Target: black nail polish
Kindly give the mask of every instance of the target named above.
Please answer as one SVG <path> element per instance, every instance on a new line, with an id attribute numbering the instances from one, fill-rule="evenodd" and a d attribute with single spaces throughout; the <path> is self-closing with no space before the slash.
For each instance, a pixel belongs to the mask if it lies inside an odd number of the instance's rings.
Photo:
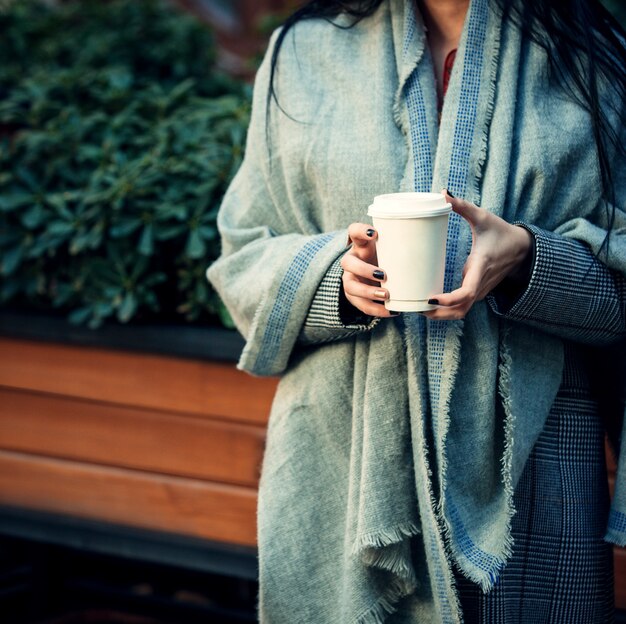
<path id="1" fill-rule="evenodd" d="M 446 192 L 449 197 L 455 198 L 455 195 L 451 193 L 447 188 L 446 191 Z"/>
<path id="2" fill-rule="evenodd" d="M 434 299 L 429 299 L 428 302 L 429 305 L 439 305 L 439 301 L 440 300 L 432 298 Z"/>
<path id="3" fill-rule="evenodd" d="M 384 279 L 384 272 L 378 269 L 373 271 L 373 277 L 376 279 L 380 280 Z"/>
<path id="4" fill-rule="evenodd" d="M 366 232 L 367 236 L 369 237 L 373 237 L 375 233 L 375 230 L 373 229 L 368 229 Z"/>

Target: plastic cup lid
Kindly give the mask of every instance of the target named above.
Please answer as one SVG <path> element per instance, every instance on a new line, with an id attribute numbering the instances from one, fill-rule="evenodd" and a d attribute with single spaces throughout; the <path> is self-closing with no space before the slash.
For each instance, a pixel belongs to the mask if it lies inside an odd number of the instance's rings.
<path id="1" fill-rule="evenodd" d="M 445 197 L 439 193 L 424 193 L 408 192 L 406 193 L 396 193 L 379 195 L 375 197 L 373 203 L 369 206 L 368 215 L 379 218 L 419 218 L 441 216 L 451 212 L 451 204 L 446 202 Z"/>

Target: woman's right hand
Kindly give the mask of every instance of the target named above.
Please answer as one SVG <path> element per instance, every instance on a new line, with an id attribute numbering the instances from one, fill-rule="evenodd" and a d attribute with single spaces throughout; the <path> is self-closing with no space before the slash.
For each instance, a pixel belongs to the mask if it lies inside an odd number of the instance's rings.
<path id="1" fill-rule="evenodd" d="M 343 287 L 346 298 L 357 309 L 370 316 L 387 318 L 395 315 L 387 310 L 383 305 L 388 296 L 388 291 L 380 285 L 385 279 L 384 270 L 377 266 L 376 244 L 377 234 L 371 225 L 360 223 L 352 223 L 348 229 L 349 242 L 352 246 L 344 255 L 341 261 L 343 272 Z"/>

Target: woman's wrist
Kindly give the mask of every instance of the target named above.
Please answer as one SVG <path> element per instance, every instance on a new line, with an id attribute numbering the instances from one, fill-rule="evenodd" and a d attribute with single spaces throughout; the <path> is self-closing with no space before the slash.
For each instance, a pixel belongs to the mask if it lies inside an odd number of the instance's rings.
<path id="1" fill-rule="evenodd" d="M 516 241 L 516 260 L 512 268 L 505 278 L 518 283 L 528 283 L 531 277 L 534 263 L 535 242 L 534 237 L 527 229 L 519 225 L 513 225 L 512 233 L 515 237 Z"/>

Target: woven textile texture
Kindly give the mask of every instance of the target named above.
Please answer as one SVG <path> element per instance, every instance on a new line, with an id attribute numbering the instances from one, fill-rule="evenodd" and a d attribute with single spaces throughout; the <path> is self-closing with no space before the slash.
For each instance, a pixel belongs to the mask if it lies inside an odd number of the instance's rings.
<path id="1" fill-rule="evenodd" d="M 517 511 L 512 524 L 513 554 L 494 588 L 487 594 L 456 570 L 456 578 L 465 624 L 611 624 L 614 618 L 612 546 L 603 540 L 608 516 L 609 500 L 604 452 L 604 427 L 589 387 L 584 355 L 570 345 L 566 350 L 566 364 L 562 386 L 544 428 L 530 456 L 516 490 L 514 498 Z M 412 601 L 407 599 L 389 623 L 411 621 Z"/>
<path id="2" fill-rule="evenodd" d="M 612 546 L 603 540 L 608 516 L 609 499 L 604 452 L 604 427 L 584 382 L 584 364 L 576 359 L 570 348 L 566 354 L 566 370 L 563 384 L 545 427 L 529 459 L 515 493 L 516 514 L 512 526 L 514 545 L 513 554 L 494 589 L 486 594 L 461 575 L 456 575 L 466 624 L 610 624 L 614 618 Z"/>

